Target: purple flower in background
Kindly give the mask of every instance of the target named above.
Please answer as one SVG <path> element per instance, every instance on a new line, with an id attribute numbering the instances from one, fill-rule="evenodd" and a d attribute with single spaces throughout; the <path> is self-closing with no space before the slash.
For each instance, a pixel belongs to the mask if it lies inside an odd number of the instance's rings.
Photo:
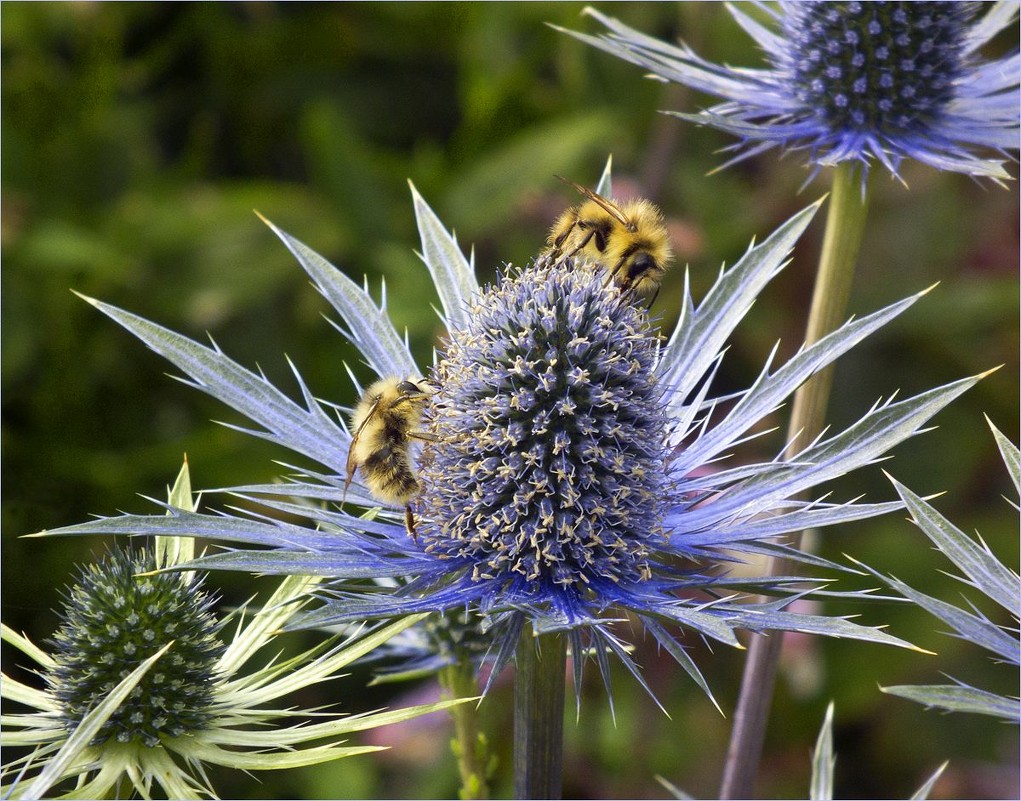
<path id="1" fill-rule="evenodd" d="M 773 148 L 804 151 L 815 170 L 849 160 L 861 162 L 867 170 L 874 158 L 896 176 L 903 158 L 913 159 L 941 169 L 999 180 L 1010 178 L 1000 160 L 980 157 L 976 150 L 1004 151 L 1018 146 L 1020 57 L 1016 50 L 1005 57 L 983 61 L 977 51 L 1004 28 L 1017 22 L 1018 2 L 1006 0 L 994 4 L 979 19 L 977 2 L 780 2 L 777 7 L 755 4 L 772 22 L 765 26 L 736 6 L 727 6 L 734 18 L 765 52 L 768 68 L 739 68 L 709 62 L 682 43 L 676 47 L 644 35 L 592 9 L 585 10 L 610 31 L 596 36 L 567 31 L 570 35 L 650 70 L 654 75 L 724 99 L 699 114 L 668 112 L 687 120 L 716 127 L 742 140 L 728 149 L 737 153 L 725 166 Z"/>

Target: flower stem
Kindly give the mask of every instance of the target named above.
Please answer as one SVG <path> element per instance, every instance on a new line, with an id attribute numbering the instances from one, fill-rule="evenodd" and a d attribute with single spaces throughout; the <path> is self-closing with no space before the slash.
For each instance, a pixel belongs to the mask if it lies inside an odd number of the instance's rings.
<path id="1" fill-rule="evenodd" d="M 860 164 L 846 160 L 835 168 L 825 233 L 805 338 L 806 345 L 812 344 L 837 328 L 845 317 L 867 213 L 867 191 L 864 187 Z M 763 744 L 783 637 L 779 631 L 770 636 L 753 638 L 750 645 L 728 750 L 720 793 L 722 799 L 751 798 Z M 823 429 L 832 380 L 832 364 L 804 383 L 796 392 L 788 432 L 787 458 L 791 458 L 811 442 Z M 770 559 L 770 575 L 789 574 L 792 568 L 786 559 Z M 790 545 L 800 547 L 800 535 Z"/>
<path id="2" fill-rule="evenodd" d="M 490 762 L 487 739 L 479 727 L 478 705 L 474 704 L 460 704 L 449 710 L 454 722 L 455 736 L 451 743 L 452 750 L 457 760 L 461 782 L 459 797 L 462 801 L 487 799 L 489 791 L 488 784 Z M 468 659 L 442 669 L 439 676 L 440 682 L 450 696 L 454 698 L 474 697 L 480 695 L 474 667 Z"/>
<path id="3" fill-rule="evenodd" d="M 565 687 L 566 639 L 558 634 L 548 634 L 535 637 L 526 625 L 516 651 L 516 663 L 514 721 L 514 787 L 516 799 L 560 799 L 562 795 L 563 726 Z"/>

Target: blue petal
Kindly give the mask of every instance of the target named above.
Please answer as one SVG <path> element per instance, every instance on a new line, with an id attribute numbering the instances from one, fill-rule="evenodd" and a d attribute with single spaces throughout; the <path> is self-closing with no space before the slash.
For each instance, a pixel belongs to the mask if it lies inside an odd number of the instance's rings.
<path id="1" fill-rule="evenodd" d="M 86 300 L 138 337 L 153 350 L 169 360 L 189 376 L 184 382 L 222 401 L 263 427 L 265 431 L 251 431 L 255 435 L 272 441 L 339 471 L 346 460 L 349 435 L 326 413 L 299 379 L 307 408 L 302 408 L 284 395 L 264 378 L 240 366 L 217 349 L 208 348 L 145 319 L 102 302 L 82 296 Z"/>
<path id="2" fill-rule="evenodd" d="M 313 280 L 316 287 L 338 312 L 348 326 L 352 342 L 357 345 L 369 364 L 379 375 L 405 378 L 419 376 L 418 370 L 405 341 L 398 334 L 388 316 L 372 300 L 366 292 L 320 255 L 266 220 L 266 224 L 286 245 Z"/>
<path id="3" fill-rule="evenodd" d="M 775 470 L 754 477 L 730 489 L 717 498 L 684 512 L 682 517 L 668 518 L 667 522 L 685 527 L 689 530 L 711 527 L 735 514 L 743 518 L 767 511 L 776 503 L 873 461 L 900 442 L 918 432 L 921 426 L 941 409 L 980 380 L 983 376 L 976 376 L 925 392 L 907 400 L 878 406 L 844 431 L 826 440 L 814 443 L 792 457 L 798 464 L 776 463 Z M 697 479 L 692 479 L 692 488 L 697 490 Z"/>
<path id="4" fill-rule="evenodd" d="M 761 245 L 751 247 L 731 269 L 723 271 L 697 309 L 689 309 L 683 314 L 662 353 L 656 371 L 660 383 L 672 394 L 668 402 L 671 409 L 678 409 L 701 380 L 732 332 L 740 322 L 761 290 L 782 268 L 795 243 L 808 225 L 822 204 L 818 201 L 797 214 L 778 229 Z"/>
<path id="5" fill-rule="evenodd" d="M 471 261 L 464 258 L 453 232 L 449 234 L 433 211 L 410 183 L 417 222 L 422 244 L 421 258 L 429 270 L 443 306 L 444 321 L 448 329 L 464 327 L 468 321 L 467 301 L 479 289 L 474 270 L 474 252 Z"/>
<path id="6" fill-rule="evenodd" d="M 780 369 L 770 375 L 768 363 L 754 383 L 723 420 L 689 446 L 675 463 L 675 469 L 686 472 L 710 461 L 725 449 L 732 447 L 738 437 L 750 429 L 775 410 L 807 379 L 830 364 L 865 338 L 908 308 L 926 292 L 922 292 L 861 319 L 850 321 L 811 346 L 803 349 Z"/>

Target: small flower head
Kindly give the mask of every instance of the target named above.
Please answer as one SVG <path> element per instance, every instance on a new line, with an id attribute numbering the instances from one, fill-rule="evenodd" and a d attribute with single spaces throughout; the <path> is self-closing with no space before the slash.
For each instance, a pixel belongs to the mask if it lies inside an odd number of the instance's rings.
<path id="1" fill-rule="evenodd" d="M 0 686 L 4 701 L 30 707 L 31 712 L 5 716 L 4 746 L 31 748 L 26 755 L 15 757 L 5 750 L 1 788 L 5 798 L 53 797 L 49 791 L 74 783 L 67 797 L 216 798 L 205 769 L 208 764 L 247 771 L 297 767 L 373 751 L 380 747 L 343 745 L 343 735 L 461 704 L 466 698 L 352 718 L 289 706 L 284 696 L 335 676 L 340 670 L 421 620 L 416 615 L 368 634 L 356 631 L 345 641 L 328 643 L 281 662 L 263 660 L 264 647 L 275 643 L 281 628 L 303 608 L 318 580 L 307 576 L 289 577 L 280 584 L 265 606 L 240 623 L 236 618 L 248 615 L 246 607 L 221 620 L 213 613 L 214 598 L 200 589 L 202 578 L 191 572 L 153 572 L 192 552 L 192 538 L 157 539 L 155 548 L 131 554 L 117 550 L 99 564 L 85 568 L 69 595 L 52 655 L 3 625 L 2 639 L 39 664 L 47 689 L 33 688 L 7 676 Z M 170 497 L 176 508 L 194 512 L 186 465 Z M 222 643 L 218 634 L 230 630 L 234 637 Z M 258 653 L 260 666 L 250 664 Z"/>
<path id="2" fill-rule="evenodd" d="M 489 639 L 482 630 L 482 617 L 475 613 L 460 609 L 452 609 L 444 613 L 427 617 L 418 628 L 424 640 L 422 648 L 436 657 L 440 665 L 451 665 L 465 661 L 480 662 L 489 648 Z"/>
<path id="3" fill-rule="evenodd" d="M 157 566 L 152 550 L 133 555 L 118 548 L 102 561 L 83 568 L 78 583 L 69 590 L 60 627 L 54 637 L 54 666 L 46 677 L 66 728 L 73 730 L 93 708 L 150 655 L 172 642 L 171 650 L 132 690 L 125 705 L 117 709 L 104 724 L 93 743 L 98 746 L 112 737 L 119 743 L 139 742 L 154 748 L 164 736 L 178 737 L 207 729 L 214 716 L 213 704 L 218 661 L 225 648 L 217 636 L 219 624 L 211 609 L 216 599 L 204 593 L 188 573 L 157 573 L 149 575 Z"/>
<path id="4" fill-rule="evenodd" d="M 605 581 L 630 585 L 650 577 L 650 541 L 663 538 L 666 425 L 662 396 L 653 372 L 658 343 L 645 314 L 631 304 L 590 265 L 566 261 L 509 274 L 471 301 L 469 325 L 454 331 L 436 370 L 437 395 L 432 427 L 441 442 L 429 451 L 421 476 L 425 491 L 421 499 L 429 554 L 471 567 L 471 581 L 493 583 L 493 592 L 536 601 L 550 601 L 565 612 Z"/>
<path id="5" fill-rule="evenodd" d="M 776 58 L 776 66 L 790 74 L 793 94 L 805 109 L 811 109 L 821 129 L 857 132 L 867 137 L 871 132 L 889 138 L 931 135 L 939 130 L 954 95 L 955 87 L 965 73 L 969 25 L 976 9 L 972 4 L 932 2 L 871 4 L 848 2 L 792 5 L 782 20 L 783 35 L 792 47 Z"/>
<path id="6" fill-rule="evenodd" d="M 860 162 L 867 169 L 874 158 L 896 175 L 903 158 L 914 159 L 942 169 L 1002 180 L 1009 177 L 998 160 L 979 158 L 973 148 L 985 148 L 1000 153 L 1017 146 L 1019 125 L 1018 54 L 984 63 L 976 55 L 978 49 L 1017 17 L 1016 2 L 997 2 L 980 21 L 976 2 L 812 2 L 781 2 L 778 11 L 767 10 L 773 18 L 773 30 L 756 22 L 737 7 L 729 7 L 734 17 L 763 49 L 770 67 L 763 69 L 733 68 L 708 62 L 686 47 L 656 42 L 612 19 L 590 10 L 611 32 L 597 37 L 568 33 L 664 77 L 726 99 L 698 115 L 679 113 L 679 117 L 716 127 L 742 138 L 733 162 L 774 147 L 805 151 L 816 169 L 849 160 Z"/>
<path id="7" fill-rule="evenodd" d="M 377 648 L 362 661 L 373 664 L 374 683 L 409 680 L 439 673 L 446 668 L 465 666 L 475 675 L 489 654 L 493 637 L 484 629 L 485 618 L 476 611 L 463 608 L 453 608 L 444 612 L 428 616 L 418 624 L 398 634 Z"/>

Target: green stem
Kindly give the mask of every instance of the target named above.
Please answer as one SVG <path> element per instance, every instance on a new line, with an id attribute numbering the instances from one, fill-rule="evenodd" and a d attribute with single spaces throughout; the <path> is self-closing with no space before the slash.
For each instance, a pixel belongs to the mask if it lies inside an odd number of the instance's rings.
<path id="1" fill-rule="evenodd" d="M 815 343 L 844 323 L 867 214 L 867 195 L 863 193 L 860 169 L 851 162 L 844 162 L 835 171 L 825 234 L 805 338 L 806 346 Z M 788 433 L 788 457 L 792 456 L 811 442 L 824 429 L 826 409 L 832 383 L 834 365 L 831 364 L 803 384 L 796 393 Z"/>
<path id="2" fill-rule="evenodd" d="M 563 727 L 565 688 L 566 639 L 558 634 L 548 634 L 535 638 L 527 625 L 517 646 L 514 700 L 514 787 L 516 799 L 561 799 L 562 793 Z"/>
<path id="3" fill-rule="evenodd" d="M 861 166 L 848 160 L 835 168 L 825 233 L 806 332 L 806 345 L 816 342 L 844 322 L 867 213 L 867 196 L 862 190 Z M 753 637 L 746 663 L 720 790 L 720 799 L 751 798 L 763 744 L 783 637 L 778 631 L 769 637 Z M 792 458 L 823 430 L 833 374 L 831 364 L 803 384 L 796 392 L 788 432 L 787 458 Z M 770 575 L 788 574 L 793 570 L 787 559 L 770 559 Z M 800 534 L 790 545 L 800 547 Z"/>
<path id="4" fill-rule="evenodd" d="M 463 800 L 474 799 L 480 800 L 488 798 L 489 759 L 487 738 L 480 730 L 477 704 L 460 704 L 450 710 L 455 728 L 455 736 L 451 743 L 452 750 L 457 760 L 461 782 L 459 798 Z M 442 685 L 452 698 L 476 697 L 480 694 L 474 666 L 468 659 L 441 669 L 439 677 Z"/>

